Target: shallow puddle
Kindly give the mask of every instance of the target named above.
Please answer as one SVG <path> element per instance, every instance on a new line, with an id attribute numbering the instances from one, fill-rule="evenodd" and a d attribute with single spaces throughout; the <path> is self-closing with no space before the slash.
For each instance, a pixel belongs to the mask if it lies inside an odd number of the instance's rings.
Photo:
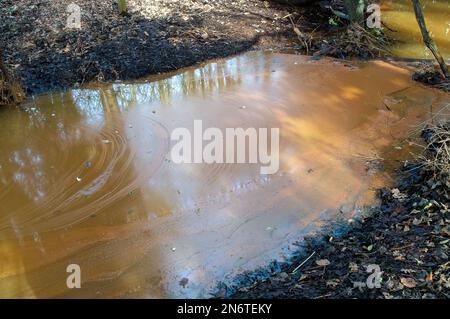
<path id="1" fill-rule="evenodd" d="M 392 31 L 387 30 L 389 36 L 399 41 L 392 47 L 392 53 L 399 57 L 410 58 L 433 59 L 431 51 L 427 48 L 423 42 L 421 33 L 415 18 L 414 10 L 412 5 L 411 0 L 383 0 L 382 4 L 381 19 Z M 450 1 L 446 0 L 422 0 L 423 8 L 427 26 L 431 35 L 436 42 L 444 58 L 450 59 Z"/>
<path id="2" fill-rule="evenodd" d="M 408 144 L 402 141 L 413 131 L 416 124 L 426 119 L 450 101 L 449 96 L 413 83 L 409 71 L 383 62 L 357 63 L 348 64 L 329 59 L 314 61 L 307 57 L 264 53 L 251 53 L 231 59 L 212 63 L 199 68 L 136 83 L 89 86 L 63 93 L 50 94 L 31 99 L 20 110 L 0 109 L 0 297 L 204 297 L 222 280 L 227 281 L 240 272 L 265 265 L 274 258 L 281 260 L 289 255 L 291 244 L 328 220 L 347 219 L 363 206 L 374 202 L 375 188 L 391 181 L 393 169 L 409 152 Z M 221 128 L 280 128 L 280 170 L 274 175 L 260 175 L 260 164 L 174 164 L 170 157 L 170 133 L 179 126 L 192 129 L 194 120 L 203 120 L 204 126 Z M 82 288 L 68 290 L 66 266 L 77 263 L 81 268 Z M 381 164 L 387 169 L 378 172 Z"/>

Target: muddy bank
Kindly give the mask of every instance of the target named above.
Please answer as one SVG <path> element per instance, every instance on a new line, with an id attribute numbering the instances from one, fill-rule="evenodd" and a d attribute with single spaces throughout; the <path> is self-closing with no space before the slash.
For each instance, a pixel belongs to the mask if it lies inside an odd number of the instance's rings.
<path id="1" fill-rule="evenodd" d="M 0 0 L 0 45 L 4 50 L 4 58 L 6 63 L 22 82 L 25 91 L 30 94 L 65 88 L 75 87 L 88 82 L 136 79 L 147 75 L 171 71 L 207 60 L 232 55 L 253 49 L 293 50 L 305 54 L 326 55 L 341 58 L 355 57 L 362 58 L 373 58 L 387 53 L 390 44 L 384 36 L 371 37 L 365 30 L 347 28 L 346 22 L 335 18 L 330 11 L 316 3 L 300 6 L 289 5 L 282 1 L 270 1 L 252 0 L 231 1 L 129 0 L 128 16 L 120 16 L 115 1 L 74 1 L 81 8 L 81 29 L 67 29 L 67 21 L 69 0 L 18 0 Z M 397 40 L 392 46 L 395 55 L 419 58 L 430 57 L 429 53 L 422 44 L 408 1 L 395 2 L 386 0 L 382 2 L 382 18 L 390 37 Z M 431 21 L 430 30 L 438 35 L 437 41 L 446 55 L 448 51 L 447 17 L 442 13 L 449 9 L 443 1 L 427 4 L 426 16 Z M 330 1 L 335 9 L 342 9 L 342 1 Z"/>
<path id="2" fill-rule="evenodd" d="M 420 63 L 416 66 L 416 70 L 413 75 L 413 80 L 414 80 L 428 86 L 436 88 L 442 90 L 446 92 L 450 92 L 450 79 L 446 79 L 443 75 L 442 72 L 436 64 L 436 66 L 431 64 L 424 63 Z"/>
<path id="3" fill-rule="evenodd" d="M 367 298 L 394 299 L 402 298 L 415 299 L 450 299 L 450 277 L 449 248 L 450 240 L 449 217 L 450 187 L 448 154 L 439 154 L 441 148 L 449 149 L 450 123 L 443 126 L 425 129 L 422 136 L 427 146 L 423 158 L 412 163 L 405 162 L 399 173 L 399 180 L 395 188 L 382 188 L 379 193 L 381 205 L 366 212 L 361 216 L 339 226 L 333 225 L 333 231 L 325 229 L 320 236 L 311 237 L 301 244 L 297 256 L 284 265 L 273 264 L 271 269 L 263 269 L 257 272 L 240 276 L 236 282 L 237 287 L 219 286 L 217 297 L 244 298 Z"/>
<path id="4" fill-rule="evenodd" d="M 319 19 L 320 7 L 304 8 L 295 7 L 281 3 L 256 0 L 234 1 L 221 0 L 217 1 L 129 0 L 128 16 L 120 17 L 115 1 L 57 0 L 22 0 L 18 1 L 0 0 L 0 46 L 4 49 L 5 61 L 22 81 L 25 90 L 30 94 L 74 86 L 91 81 L 108 81 L 134 79 L 151 74 L 170 71 L 206 60 L 232 55 L 249 49 L 272 48 L 288 48 L 295 44 L 295 36 L 288 15 L 295 21 L 308 20 L 305 31 L 318 27 L 313 21 Z M 81 7 L 81 29 L 66 29 L 67 7 L 72 1 Z"/>

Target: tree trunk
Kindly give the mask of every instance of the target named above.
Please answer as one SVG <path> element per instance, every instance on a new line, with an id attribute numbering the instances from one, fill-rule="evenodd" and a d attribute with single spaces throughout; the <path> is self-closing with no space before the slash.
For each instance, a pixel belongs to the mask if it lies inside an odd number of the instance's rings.
<path id="1" fill-rule="evenodd" d="M 118 0 L 118 6 L 120 15 L 124 15 L 123 16 L 127 14 L 127 5 L 126 0 Z"/>
<path id="2" fill-rule="evenodd" d="M 413 5 L 417 21 L 419 25 L 422 34 L 423 40 L 426 45 L 431 51 L 439 64 L 442 72 L 446 79 L 450 79 L 450 73 L 448 67 L 445 62 L 436 44 L 429 34 L 426 25 L 425 20 L 422 9 L 422 5 L 420 0 L 412 0 Z"/>
<path id="3" fill-rule="evenodd" d="M 364 0 L 344 0 L 344 5 L 347 11 L 349 19 L 351 23 L 355 23 L 362 24 L 364 21 L 364 13 L 365 5 Z"/>

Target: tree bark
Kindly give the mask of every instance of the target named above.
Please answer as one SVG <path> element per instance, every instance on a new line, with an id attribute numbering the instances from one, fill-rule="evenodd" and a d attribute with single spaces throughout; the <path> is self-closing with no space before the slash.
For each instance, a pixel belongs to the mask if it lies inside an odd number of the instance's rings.
<path id="1" fill-rule="evenodd" d="M 126 0 L 118 0 L 118 6 L 120 15 L 124 15 L 123 16 L 127 14 L 127 4 Z"/>
<path id="2" fill-rule="evenodd" d="M 365 5 L 364 0 L 344 0 L 344 5 L 348 13 L 349 19 L 351 23 L 355 23 L 362 24 L 364 20 L 364 11 Z"/>
<path id="3" fill-rule="evenodd" d="M 420 0 L 412 0 L 413 5 L 417 21 L 419 25 L 422 34 L 423 40 L 426 45 L 431 51 L 435 58 L 439 64 L 442 72 L 445 78 L 450 79 L 450 73 L 448 67 L 445 62 L 445 61 L 440 53 L 438 48 L 436 44 L 429 34 L 427 29 L 425 20 L 422 9 L 422 5 Z"/>

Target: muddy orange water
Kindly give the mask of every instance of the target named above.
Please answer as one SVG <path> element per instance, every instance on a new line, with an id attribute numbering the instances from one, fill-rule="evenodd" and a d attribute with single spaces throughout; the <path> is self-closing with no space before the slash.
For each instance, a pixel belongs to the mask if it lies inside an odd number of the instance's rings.
<path id="1" fill-rule="evenodd" d="M 391 49 L 392 53 L 399 57 L 410 58 L 433 59 L 431 51 L 427 48 L 423 42 L 421 33 L 416 20 L 411 0 L 382 0 L 381 15 L 382 20 L 391 30 L 386 30 L 390 37 L 397 40 Z M 421 0 L 428 30 L 439 47 L 441 53 L 446 59 L 450 59 L 450 0 Z"/>
<path id="2" fill-rule="evenodd" d="M 240 272 L 266 265 L 274 258 L 281 260 L 288 255 L 293 243 L 329 220 L 350 217 L 364 205 L 374 203 L 374 188 L 392 180 L 392 169 L 407 153 L 407 143 L 401 141 L 412 132 L 415 125 L 435 114 L 450 101 L 449 96 L 413 83 L 409 71 L 383 62 L 350 64 L 328 59 L 314 61 L 302 56 L 261 53 L 249 54 L 138 83 L 89 86 L 63 93 L 49 94 L 31 99 L 19 109 L 0 109 L 0 297 L 206 297 L 219 281 L 227 281 Z M 260 175 L 260 164 L 174 164 L 170 158 L 170 132 L 177 127 L 192 128 L 194 119 L 201 119 L 205 127 L 280 128 L 280 170 L 274 175 Z M 81 289 L 67 289 L 66 266 L 77 263 L 81 268 Z M 385 171 L 375 172 L 372 164 L 377 161 L 386 167 Z"/>

